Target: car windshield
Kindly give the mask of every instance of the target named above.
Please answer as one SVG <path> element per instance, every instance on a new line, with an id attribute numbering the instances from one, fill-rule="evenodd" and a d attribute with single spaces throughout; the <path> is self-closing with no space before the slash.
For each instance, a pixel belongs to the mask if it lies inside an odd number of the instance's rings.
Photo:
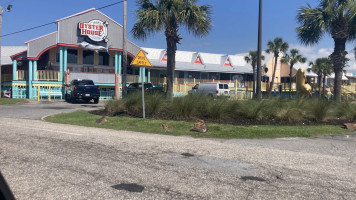
<path id="1" fill-rule="evenodd" d="M 89 80 L 84 80 L 82 81 L 78 81 L 78 85 L 94 85 L 93 81 Z"/>

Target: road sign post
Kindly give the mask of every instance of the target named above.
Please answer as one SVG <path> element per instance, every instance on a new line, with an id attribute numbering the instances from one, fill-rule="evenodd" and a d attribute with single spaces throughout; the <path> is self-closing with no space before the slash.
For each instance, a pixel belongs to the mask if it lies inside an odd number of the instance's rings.
<path id="1" fill-rule="evenodd" d="M 145 107 L 144 92 L 144 82 L 145 72 L 144 67 L 140 67 L 141 73 L 142 78 L 141 76 L 142 90 L 142 100 L 143 114 L 143 118 L 145 118 Z"/>
<path id="2" fill-rule="evenodd" d="M 142 96 L 142 100 L 143 114 L 143 118 L 145 118 L 145 107 L 144 92 L 145 88 L 144 87 L 145 71 L 145 67 L 152 67 L 152 65 L 151 64 L 142 50 L 141 49 L 133 60 L 130 65 L 133 66 L 139 66 L 141 71 L 141 78 Z"/>

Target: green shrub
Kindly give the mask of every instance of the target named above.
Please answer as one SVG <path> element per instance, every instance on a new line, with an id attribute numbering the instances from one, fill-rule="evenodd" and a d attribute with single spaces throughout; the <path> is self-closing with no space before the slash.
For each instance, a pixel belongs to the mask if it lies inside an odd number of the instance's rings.
<path id="1" fill-rule="evenodd" d="M 277 117 L 279 120 L 288 121 L 290 123 L 295 122 L 299 122 L 303 120 L 304 119 L 303 110 L 299 109 L 301 108 L 293 107 L 285 107 L 281 109 L 280 109 L 277 115 Z"/>
<path id="2" fill-rule="evenodd" d="M 165 103 L 165 99 L 163 95 L 161 94 L 156 93 L 152 94 L 145 96 L 145 102 L 146 114 L 149 115 L 153 116 L 159 113 L 161 109 L 164 105 Z"/>
<path id="3" fill-rule="evenodd" d="M 200 95 L 186 95 L 188 96 L 174 98 L 172 102 L 171 103 L 171 108 L 173 113 L 173 117 L 178 118 L 187 118 L 191 117 L 195 110 L 195 107 L 199 104 L 199 100 L 198 96 Z"/>
<path id="4" fill-rule="evenodd" d="M 246 100 L 248 101 L 242 101 L 233 105 L 231 112 L 238 117 L 243 117 L 249 119 L 261 120 L 263 118 L 262 113 L 263 104 L 262 101 L 250 100 Z"/>
<path id="5" fill-rule="evenodd" d="M 107 115 L 114 116 L 124 112 L 125 110 L 125 108 L 122 100 L 111 100 L 107 102 L 105 106 L 105 111 Z"/>
<path id="6" fill-rule="evenodd" d="M 356 103 L 354 102 L 348 101 L 344 101 L 346 102 L 339 103 L 336 107 L 335 113 L 337 117 L 347 120 L 355 121 L 356 119 Z"/>
<path id="7" fill-rule="evenodd" d="M 142 96 L 141 92 L 134 92 L 128 95 L 124 98 L 123 97 L 124 104 L 127 114 L 133 115 L 135 116 L 142 112 Z"/>
<path id="8" fill-rule="evenodd" d="M 311 100 L 309 104 L 310 108 L 311 114 L 314 118 L 315 120 L 320 121 L 324 120 L 327 116 L 331 106 L 330 107 L 331 103 L 330 102 L 324 99 L 314 99 L 316 100 Z"/>
<path id="9" fill-rule="evenodd" d="M 271 120 L 278 118 L 278 116 L 281 110 L 285 107 L 287 100 L 280 98 L 276 98 L 272 99 L 267 99 L 262 101 L 261 104 L 262 104 L 261 106 L 262 118 L 265 119 L 273 119 Z"/>
<path id="10" fill-rule="evenodd" d="M 230 112 L 225 109 L 227 103 L 227 99 L 225 98 L 221 98 L 214 100 L 210 100 L 209 104 L 207 104 L 208 112 L 207 111 L 209 118 L 211 118 L 217 120 L 221 120 L 224 116 L 228 116 L 228 112 Z"/>

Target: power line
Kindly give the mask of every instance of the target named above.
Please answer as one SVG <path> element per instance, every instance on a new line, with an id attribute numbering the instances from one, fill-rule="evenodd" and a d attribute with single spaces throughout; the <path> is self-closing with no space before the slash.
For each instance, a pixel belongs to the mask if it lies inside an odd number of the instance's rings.
<path id="1" fill-rule="evenodd" d="M 123 3 L 123 1 L 119 1 L 114 3 L 98 8 L 96 9 L 99 10 L 109 7 L 110 7 L 117 4 L 122 3 Z"/>
<path id="2" fill-rule="evenodd" d="M 37 26 L 29 28 L 14 32 L 3 35 L 0 37 L 4 37 L 20 33 L 28 31 L 39 28 L 47 26 L 53 24 L 57 23 L 55 22 L 51 22 Z M 119 4 L 119 3 L 123 3 L 123 1 L 119 1 L 108 5 L 97 8 L 96 10 L 99 10 L 109 7 Z M 83 14 L 78 14 L 81 15 L 86 13 L 81 13 Z M 76 15 L 74 16 L 79 16 L 77 15 Z M 74 17 L 73 15 L 72 17 Z"/>
<path id="3" fill-rule="evenodd" d="M 52 22 L 45 24 L 41 25 L 26 29 L 18 31 L 3 35 L 0 37 L 5 37 L 11 35 L 13 35 L 19 33 L 24 32 L 35 29 L 50 25 L 55 23 L 56 22 Z"/>

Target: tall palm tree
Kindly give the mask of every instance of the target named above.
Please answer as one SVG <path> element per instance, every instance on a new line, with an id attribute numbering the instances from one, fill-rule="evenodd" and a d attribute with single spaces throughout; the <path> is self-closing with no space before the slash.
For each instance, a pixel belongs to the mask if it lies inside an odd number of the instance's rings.
<path id="1" fill-rule="evenodd" d="M 131 31 L 135 39 L 146 39 L 148 35 L 150 35 L 156 32 L 164 31 L 167 45 L 167 99 L 172 100 L 173 94 L 173 85 L 175 66 L 175 57 L 177 48 L 177 44 L 180 44 L 181 37 L 178 33 L 180 27 L 183 27 L 196 36 L 204 36 L 208 34 L 212 26 L 211 19 L 211 5 L 206 5 L 200 6 L 196 4 L 199 0 L 137 0 L 138 10 L 136 10 L 136 22 Z"/>
<path id="2" fill-rule="evenodd" d="M 322 94 L 324 97 L 325 95 L 326 77 L 333 73 L 333 65 L 330 59 L 328 58 L 319 58 L 315 60 L 315 63 L 311 62 L 310 63 L 311 68 L 306 69 L 310 72 L 311 71 L 317 74 L 318 76 L 319 97 L 320 99 Z M 321 93 L 321 91 L 321 79 L 323 79 L 323 88 Z"/>
<path id="3" fill-rule="evenodd" d="M 315 61 L 315 64 L 312 62 L 309 63 L 309 66 L 312 66 L 306 70 L 309 72 L 312 72 L 316 74 L 317 74 L 317 78 L 319 95 L 319 99 L 320 99 L 322 94 L 321 89 L 321 82 L 323 74 L 322 73 L 322 66 L 319 64 L 318 59 Z"/>
<path id="4" fill-rule="evenodd" d="M 299 52 L 299 50 L 295 49 L 291 49 L 290 52 L 290 54 L 286 54 L 282 57 L 281 62 L 284 63 L 289 64 L 290 66 L 290 71 L 289 78 L 290 76 L 289 87 L 289 99 L 292 99 L 292 93 L 291 89 L 292 83 L 292 70 L 294 65 L 298 63 L 304 63 L 306 62 L 306 58 L 302 56 Z"/>
<path id="5" fill-rule="evenodd" d="M 267 46 L 268 44 L 268 49 L 265 51 L 268 53 L 273 53 L 274 55 L 274 61 L 275 59 L 274 67 L 271 84 L 269 88 L 268 95 L 267 97 L 269 98 L 271 94 L 274 83 L 275 76 L 277 64 L 278 56 L 279 58 L 279 53 L 283 52 L 284 53 L 288 50 L 289 46 L 290 45 L 286 42 L 284 42 L 282 38 L 277 37 L 272 41 L 268 41 Z"/>
<path id="6" fill-rule="evenodd" d="M 334 41 L 334 52 L 329 57 L 332 61 L 335 74 L 334 85 L 334 101 L 341 101 L 341 90 L 343 69 L 347 61 L 346 57 L 347 51 L 345 51 L 345 46 L 347 41 L 353 41 L 356 37 L 356 0 L 320 0 L 319 4 L 316 8 L 312 8 L 309 4 L 305 7 L 301 7 L 298 12 L 297 17 L 300 25 L 297 29 L 298 38 L 303 44 L 308 45 L 316 44 L 321 40 L 322 36 L 326 33 L 330 34 Z"/>
<path id="7" fill-rule="evenodd" d="M 256 89 L 255 85 L 256 79 L 256 69 L 258 56 L 258 52 L 256 51 L 249 51 L 249 52 L 248 56 L 244 56 L 246 57 L 244 58 L 247 63 L 251 63 L 253 71 L 253 97 L 255 97 L 255 89 Z M 261 59 L 262 60 L 266 59 L 265 58 L 262 54 Z"/>

